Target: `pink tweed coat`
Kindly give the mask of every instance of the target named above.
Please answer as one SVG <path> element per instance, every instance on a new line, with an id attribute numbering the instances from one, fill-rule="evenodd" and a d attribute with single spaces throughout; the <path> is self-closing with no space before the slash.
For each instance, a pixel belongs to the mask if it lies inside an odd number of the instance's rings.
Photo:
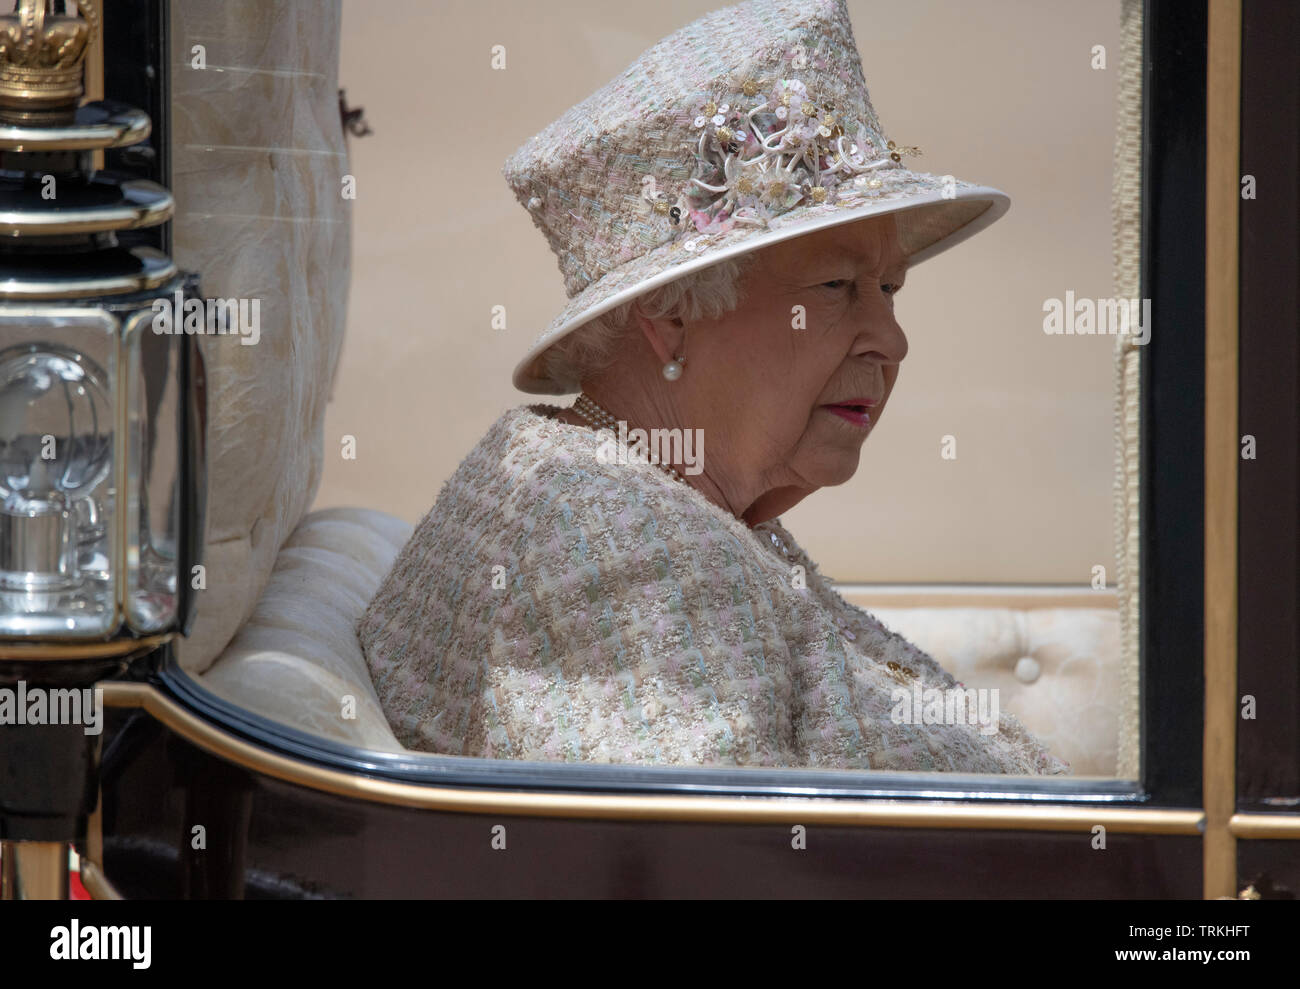
<path id="1" fill-rule="evenodd" d="M 751 528 L 650 463 L 602 463 L 597 435 L 524 405 L 503 414 L 463 462 L 406 545 L 359 623 L 358 633 L 381 703 L 398 739 L 409 748 L 459 755 L 546 761 L 1056 774 L 1070 771 L 1011 715 L 1001 712 L 994 725 L 927 721 L 918 710 L 900 718 L 899 699 L 960 686 L 936 661 L 839 596 L 778 520 Z"/>

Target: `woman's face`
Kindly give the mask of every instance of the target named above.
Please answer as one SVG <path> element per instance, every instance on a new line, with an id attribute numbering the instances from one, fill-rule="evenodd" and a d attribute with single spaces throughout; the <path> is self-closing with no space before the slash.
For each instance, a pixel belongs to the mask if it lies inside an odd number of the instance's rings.
<path id="1" fill-rule="evenodd" d="M 742 277 L 740 307 L 720 319 L 685 323 L 682 349 L 688 363 L 683 377 L 669 389 L 691 382 L 679 395 L 682 421 L 705 429 L 704 472 L 725 491 L 733 509 L 753 505 L 755 498 L 786 488 L 785 502 L 792 503 L 816 488 L 844 483 L 857 471 L 862 443 L 880 419 L 907 351 L 906 337 L 894 317 L 894 298 L 903 282 L 907 263 L 899 243 L 895 214 L 834 227 L 764 249 Z"/>

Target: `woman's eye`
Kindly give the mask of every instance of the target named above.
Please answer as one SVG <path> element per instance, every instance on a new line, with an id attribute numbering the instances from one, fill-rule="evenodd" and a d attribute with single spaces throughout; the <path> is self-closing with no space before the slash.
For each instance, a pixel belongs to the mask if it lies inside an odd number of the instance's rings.
<path id="1" fill-rule="evenodd" d="M 833 290 L 838 290 L 846 287 L 850 287 L 855 283 L 850 279 L 838 279 L 821 283 L 821 286 Z M 893 296 L 901 289 L 901 285 L 894 283 L 886 283 L 880 287 L 883 293 L 888 296 Z"/>

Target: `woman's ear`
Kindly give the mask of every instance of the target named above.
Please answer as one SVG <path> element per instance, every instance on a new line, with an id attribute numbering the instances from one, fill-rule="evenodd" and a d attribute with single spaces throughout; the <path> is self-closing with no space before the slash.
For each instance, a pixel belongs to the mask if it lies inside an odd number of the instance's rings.
<path id="1" fill-rule="evenodd" d="M 657 358 L 665 364 L 674 359 L 679 350 L 685 331 L 683 321 L 679 318 L 660 317 L 652 319 L 642 312 L 640 306 L 636 304 L 633 308 L 634 317 L 639 329 L 646 338 Z"/>

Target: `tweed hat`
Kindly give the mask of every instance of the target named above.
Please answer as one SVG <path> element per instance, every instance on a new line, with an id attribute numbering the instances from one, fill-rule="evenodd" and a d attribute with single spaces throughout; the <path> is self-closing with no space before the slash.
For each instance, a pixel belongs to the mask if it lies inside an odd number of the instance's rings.
<path id="1" fill-rule="evenodd" d="M 708 14 L 650 47 L 617 77 L 523 144 L 504 164 L 503 174 L 556 255 L 569 301 L 514 370 L 514 385 L 524 392 L 562 394 L 567 388 L 547 375 L 543 356 L 551 346 L 596 317 L 680 276 L 771 244 L 838 224 L 897 212 L 902 247 L 913 267 L 987 226 L 1009 210 L 1010 198 L 996 189 L 907 168 L 901 159 L 921 153 L 887 140 L 870 99 L 845 0 L 752 0 Z"/>

